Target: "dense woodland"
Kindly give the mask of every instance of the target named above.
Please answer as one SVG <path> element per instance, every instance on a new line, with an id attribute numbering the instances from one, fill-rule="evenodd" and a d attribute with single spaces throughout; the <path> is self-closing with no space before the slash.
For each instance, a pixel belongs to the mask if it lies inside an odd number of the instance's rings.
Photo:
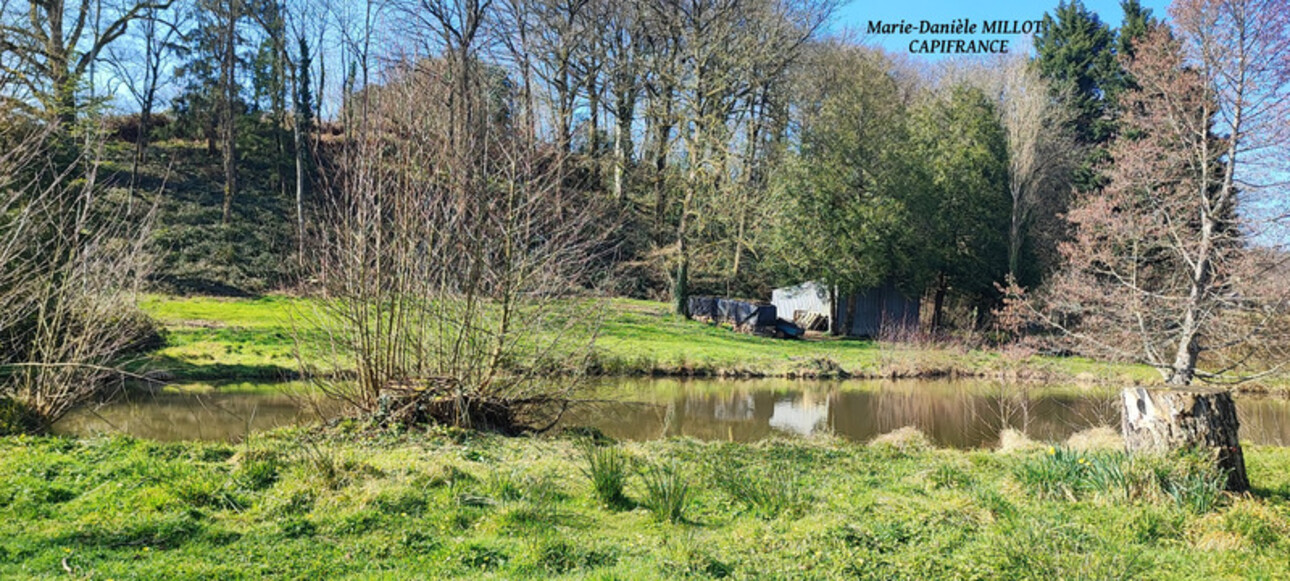
<path id="1" fill-rule="evenodd" d="M 0 317 L 3 362 L 28 384 L 59 384 L 104 373 L 113 356 L 148 342 L 146 331 L 120 338 L 121 320 L 137 320 L 124 297 L 141 289 L 226 294 L 287 290 L 334 299 L 334 313 L 374 336 L 448 317 L 498 329 L 489 341 L 464 341 L 471 325 L 408 338 L 404 355 L 362 363 L 380 382 L 428 366 L 488 385 L 517 343 L 548 359 L 565 350 L 513 339 L 521 321 L 543 317 L 529 298 L 620 295 L 673 301 L 680 312 L 691 293 L 764 298 L 774 286 L 816 280 L 850 290 L 891 282 L 924 301 L 924 332 L 1001 343 L 1038 337 L 1041 346 L 1155 365 L 1171 383 L 1190 383 L 1203 366 L 1214 380 L 1280 364 L 1275 339 L 1285 322 L 1282 214 L 1290 19 L 1279 0 L 1178 0 L 1165 16 L 1125 0 L 1118 30 L 1075 0 L 1048 11 L 1029 54 L 929 63 L 877 50 L 833 22 L 834 0 L 415 0 L 312 2 L 252 0 L 12 0 L 0 4 L 0 165 L 0 295 L 10 307 Z M 413 297 L 465 297 L 465 307 L 411 301 L 372 328 L 351 298 L 383 305 Z M 452 335 L 476 351 L 410 361 L 405 354 Z M 472 311 L 474 299 L 500 307 L 502 315 Z"/>

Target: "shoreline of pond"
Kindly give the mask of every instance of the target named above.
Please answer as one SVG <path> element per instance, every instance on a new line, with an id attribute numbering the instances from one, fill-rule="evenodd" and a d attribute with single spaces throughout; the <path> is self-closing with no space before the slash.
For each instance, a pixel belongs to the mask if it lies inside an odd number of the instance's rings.
<path id="1" fill-rule="evenodd" d="M 1119 426 L 1118 391 L 1107 386 L 1070 384 L 1026 385 L 967 380 L 809 380 L 769 379 L 618 378 L 603 381 L 585 396 L 597 403 L 575 406 L 562 424 L 594 427 L 617 439 L 640 440 L 676 437 L 753 442 L 772 437 L 802 437 L 830 433 L 857 442 L 909 425 L 926 431 L 937 444 L 961 448 L 993 446 L 1003 428 L 1014 427 L 1044 441 L 1063 440 L 1076 431 L 1101 425 Z M 134 392 L 117 401 L 89 410 L 79 410 L 60 424 L 59 431 L 81 435 L 126 432 L 142 437 L 169 440 L 202 439 L 235 440 L 258 430 L 323 421 L 340 415 L 323 413 L 329 402 L 309 397 L 309 387 L 301 383 L 236 383 L 232 384 L 188 384 L 157 392 Z M 1249 440 L 1259 444 L 1282 445 L 1290 441 L 1290 399 L 1244 396 L 1237 398 Z"/>

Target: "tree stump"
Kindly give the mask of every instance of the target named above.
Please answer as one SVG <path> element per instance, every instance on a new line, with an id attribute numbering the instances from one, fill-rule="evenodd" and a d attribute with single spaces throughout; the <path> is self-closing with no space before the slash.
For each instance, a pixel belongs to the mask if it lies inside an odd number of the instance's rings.
<path id="1" fill-rule="evenodd" d="M 1163 452 L 1187 448 L 1206 448 L 1214 450 L 1216 465 L 1227 474 L 1226 489 L 1235 492 L 1243 492 L 1249 489 L 1242 452 L 1238 438 L 1239 425 L 1235 405 L 1229 393 L 1225 390 L 1208 388 L 1148 389 L 1139 387 L 1124 389 L 1123 397 L 1122 429 L 1127 450 L 1131 453 L 1140 452 Z"/>

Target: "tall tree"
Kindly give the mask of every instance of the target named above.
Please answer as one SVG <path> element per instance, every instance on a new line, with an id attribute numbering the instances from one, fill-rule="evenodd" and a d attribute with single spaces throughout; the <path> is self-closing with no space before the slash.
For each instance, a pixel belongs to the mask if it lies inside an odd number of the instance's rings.
<path id="1" fill-rule="evenodd" d="M 1262 187 L 1259 176 L 1284 175 L 1284 156 L 1268 154 L 1286 144 L 1290 69 L 1281 57 L 1290 46 L 1290 14 L 1276 9 L 1275 3 L 1246 0 L 1183 0 L 1170 9 L 1179 37 L 1163 26 L 1151 30 L 1125 63 L 1137 86 L 1125 94 L 1122 132 L 1112 145 L 1110 180 L 1103 196 L 1082 196 L 1069 214 L 1077 237 L 1063 249 L 1069 265 L 1053 285 L 1045 318 L 1088 347 L 1155 365 L 1169 385 L 1187 385 L 1196 378 L 1227 379 L 1249 357 L 1251 342 L 1285 300 L 1285 291 L 1260 283 L 1283 262 L 1283 253 L 1252 248 L 1256 240 L 1276 244 L 1279 239 L 1262 228 L 1284 213 L 1284 202 L 1275 198 L 1249 203 Z M 1214 368 L 1201 371 L 1202 354 Z"/>
<path id="2" fill-rule="evenodd" d="M 623 5 L 603 0 L 597 6 L 597 13 L 603 15 L 606 26 L 600 30 L 605 37 L 602 42 L 605 54 L 609 97 L 609 110 L 614 119 L 612 192 L 616 199 L 623 199 L 626 177 L 633 163 L 634 149 L 633 128 L 642 87 L 644 22 L 639 8 L 634 5 Z"/>
<path id="3" fill-rule="evenodd" d="M 170 77 L 172 69 L 167 66 L 181 34 L 179 25 L 175 21 L 178 11 L 169 11 L 154 7 L 150 7 L 141 12 L 137 25 L 131 28 L 138 50 L 132 51 L 114 45 L 108 48 L 109 57 L 115 73 L 139 108 L 139 121 L 132 164 L 128 198 L 132 199 L 137 184 L 140 166 L 146 157 L 151 135 L 153 116 L 157 103 L 157 91 Z"/>
<path id="4" fill-rule="evenodd" d="M 685 315 L 694 237 L 702 229 L 700 208 L 712 203 L 711 196 L 723 186 L 727 176 L 728 146 L 731 137 L 730 124 L 740 104 L 754 88 L 751 72 L 761 68 L 778 69 L 800 57 L 804 43 L 815 36 L 836 5 L 831 2 L 782 3 L 772 0 L 669 0 L 658 5 L 656 15 L 664 27 L 678 33 L 680 67 L 671 72 L 678 75 L 670 84 L 677 87 L 682 141 L 684 148 L 685 177 L 675 234 L 677 256 L 672 296 L 676 312 Z M 766 50 L 760 28 L 769 18 L 786 22 L 791 30 L 777 51 Z"/>
<path id="5" fill-rule="evenodd" d="M 305 253 L 305 201 L 309 192 L 312 176 L 312 157 L 309 145 L 314 129 L 314 110 L 311 80 L 312 58 L 306 35 L 301 31 L 297 31 L 298 50 L 296 64 L 292 69 L 293 109 L 294 113 L 292 127 L 295 169 L 295 210 L 297 226 L 297 259 L 303 262 Z"/>
<path id="6" fill-rule="evenodd" d="M 908 192 L 919 186 L 917 166 L 906 153 L 909 147 L 905 108 L 889 61 L 878 52 L 839 43 L 824 43 L 814 48 L 802 83 L 797 87 L 803 106 L 800 123 L 800 149 L 790 156 L 784 172 L 776 178 L 774 207 L 781 208 L 776 230 L 776 253 L 783 265 L 781 276 L 785 282 L 818 281 L 847 295 L 880 284 L 890 276 L 907 272 L 910 252 Z M 853 313 L 847 309 L 834 329 L 849 328 Z"/>
<path id="7" fill-rule="evenodd" d="M 1075 113 L 1070 123 L 1079 144 L 1088 148 L 1088 157 L 1075 176 L 1077 188 L 1087 191 L 1099 185 L 1095 167 L 1105 159 L 1103 147 L 1112 135 L 1115 97 L 1120 89 L 1120 68 L 1115 55 L 1115 34 L 1095 13 L 1085 7 L 1080 0 L 1062 1 L 1052 15 L 1045 13 L 1042 30 L 1034 35 L 1035 61 L 1040 73 L 1050 84 L 1055 96 L 1061 98 Z"/>
<path id="8" fill-rule="evenodd" d="M 1008 183 L 1007 138 L 989 98 L 979 89 L 955 84 L 916 108 L 912 117 L 915 154 L 928 173 L 927 184 L 910 203 L 919 237 L 922 259 L 921 270 L 930 281 L 933 298 L 932 329 L 943 327 L 946 300 L 952 292 L 976 310 L 978 319 L 991 308 L 997 297 L 993 286 L 1006 275 L 1010 204 Z"/>
<path id="9" fill-rule="evenodd" d="M 238 34 L 239 22 L 243 14 L 243 0 L 221 0 L 217 7 L 219 20 L 218 39 L 220 49 L 219 70 L 219 98 L 221 147 L 224 175 L 224 189 L 221 224 L 230 224 L 233 201 L 237 191 L 237 137 L 236 126 L 240 87 L 237 77 L 238 65 Z"/>
<path id="10" fill-rule="evenodd" d="M 990 71 L 979 71 L 978 78 L 987 79 L 996 98 L 996 109 L 1006 135 L 1008 168 L 1008 192 L 1011 198 L 1011 210 L 1008 231 L 1008 275 L 1012 280 L 1029 285 L 1037 283 L 1042 272 L 1034 268 L 1022 282 L 1022 254 L 1029 240 L 1034 256 L 1046 254 L 1035 246 L 1049 247 L 1051 236 L 1031 236 L 1032 224 L 1037 220 L 1044 224 L 1055 218 L 1065 205 L 1070 184 L 1070 174 L 1082 156 L 1069 125 L 1070 109 L 1059 99 L 1054 99 L 1047 83 L 1027 58 L 1009 57 L 993 64 Z"/>
<path id="11" fill-rule="evenodd" d="M 86 0 L 69 3 L 65 0 L 27 0 L 26 2 L 0 3 L 0 51 L 17 59 L 15 64 L 25 72 L 18 76 L 28 91 L 39 103 L 46 115 L 68 124 L 75 122 L 78 111 L 77 93 L 88 72 L 105 48 L 125 34 L 130 23 L 151 10 L 165 10 L 173 0 L 161 2 L 132 2 L 113 12 L 104 27 L 90 25 L 91 20 L 102 20 L 103 2 Z M 29 108 L 29 104 L 19 100 L 5 98 L 10 106 Z"/>
<path id="12" fill-rule="evenodd" d="M 1117 35 L 1117 54 L 1132 58 L 1135 44 L 1145 37 L 1150 30 L 1160 25 L 1159 20 L 1152 15 L 1152 10 L 1142 6 L 1139 0 L 1122 0 L 1121 5 L 1123 12 L 1123 21 Z"/>

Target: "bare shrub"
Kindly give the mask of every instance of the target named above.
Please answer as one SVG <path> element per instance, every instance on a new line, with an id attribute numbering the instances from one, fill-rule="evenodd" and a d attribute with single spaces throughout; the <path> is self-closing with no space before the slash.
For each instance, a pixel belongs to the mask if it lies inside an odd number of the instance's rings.
<path id="1" fill-rule="evenodd" d="M 367 111 L 350 129 L 338 163 L 329 177 L 311 262 L 320 293 L 315 312 L 299 313 L 320 335 L 298 333 L 303 362 L 323 360 L 304 369 L 326 393 L 386 422 L 431 422 L 502 431 L 548 424 L 560 415 L 582 380 L 595 338 L 600 303 L 587 297 L 605 224 L 590 197 L 566 186 L 560 157 L 510 126 L 506 88 L 478 63 L 469 64 L 473 108 L 456 107 L 459 76 L 445 74 L 457 61 L 422 60 L 394 66 L 381 86 L 368 89 L 352 104 Z"/>
<path id="2" fill-rule="evenodd" d="M 1041 449 L 1043 445 L 1029 438 L 1024 432 L 1011 428 L 1006 428 L 1000 432 L 999 441 L 999 451 L 1004 453 L 1023 452 Z"/>
<path id="3" fill-rule="evenodd" d="M 123 358 L 157 337 L 151 321 L 136 308 L 137 293 L 150 265 L 144 247 L 153 212 L 129 214 L 97 181 L 97 153 L 93 143 L 70 146 L 53 126 L 11 118 L 0 119 L 0 305 L 0 399 L 24 418 L 17 426 L 23 431 L 44 432 L 64 414 L 124 379 Z"/>

